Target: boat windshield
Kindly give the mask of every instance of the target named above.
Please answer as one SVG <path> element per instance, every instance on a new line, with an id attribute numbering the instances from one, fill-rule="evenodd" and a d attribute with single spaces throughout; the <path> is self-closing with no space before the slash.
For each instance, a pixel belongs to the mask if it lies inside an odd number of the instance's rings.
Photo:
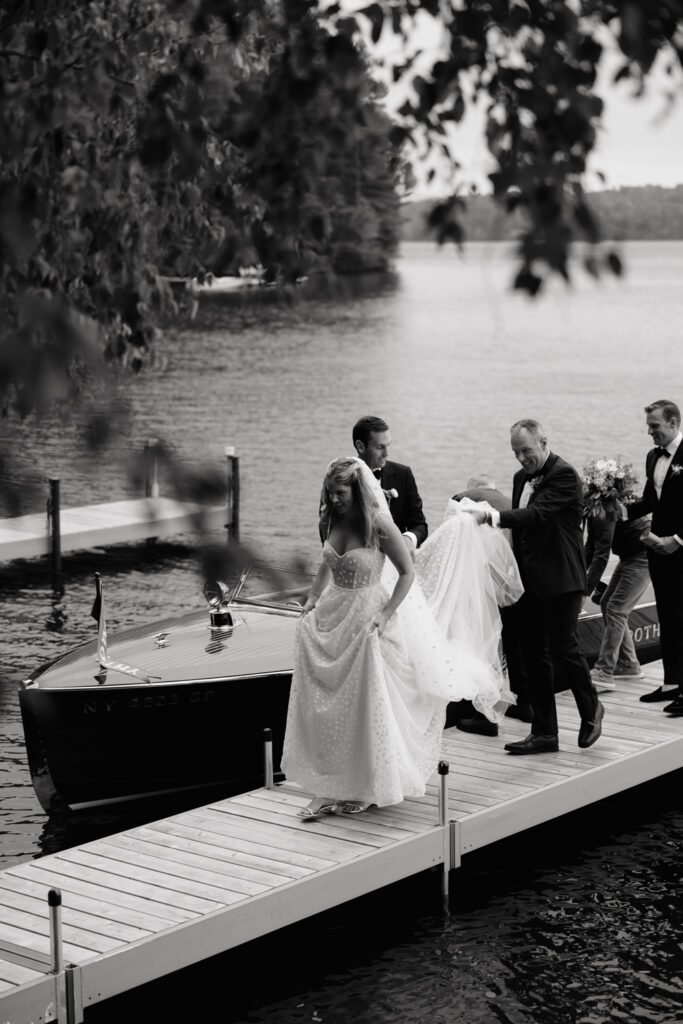
<path id="1" fill-rule="evenodd" d="M 266 604 L 278 607 L 300 609 L 303 605 L 315 574 L 295 566 L 286 567 L 257 562 L 252 562 L 243 568 L 235 579 L 228 581 L 230 589 L 228 603 Z"/>

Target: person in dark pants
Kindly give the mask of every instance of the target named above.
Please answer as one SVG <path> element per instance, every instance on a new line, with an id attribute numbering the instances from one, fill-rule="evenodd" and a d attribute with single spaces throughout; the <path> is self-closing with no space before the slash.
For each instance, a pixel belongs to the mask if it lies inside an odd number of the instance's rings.
<path id="1" fill-rule="evenodd" d="M 582 522 L 583 492 L 581 481 L 574 468 L 550 450 L 541 424 L 530 418 L 514 423 L 511 429 L 511 448 L 521 467 L 514 477 L 511 509 L 500 512 L 472 511 L 478 522 L 512 530 L 513 547 L 525 591 L 518 604 L 522 650 L 533 717 L 531 732 L 525 740 L 507 744 L 505 748 L 510 754 L 531 754 L 558 751 L 558 726 L 554 689 L 572 689 L 581 720 L 577 744 L 583 748 L 591 746 L 601 735 L 604 711 L 591 680 L 587 662 L 579 647 L 577 636 L 577 624 L 585 589 L 585 565 Z"/>
<path id="2" fill-rule="evenodd" d="M 502 627 L 501 641 L 510 687 L 517 698 L 517 703 L 509 706 L 505 715 L 527 722 L 532 722 L 533 713 L 529 700 L 526 681 L 526 676 L 519 643 L 518 605 L 514 604 L 500 608 Z M 466 498 L 476 502 L 486 502 L 499 512 L 511 508 L 511 500 L 496 487 L 493 477 L 487 473 L 482 472 L 468 480 L 466 489 L 454 495 L 453 500 L 460 501 Z M 461 701 L 449 708 L 449 722 L 463 731 L 494 736 L 498 734 L 498 726 L 475 709 L 469 701 Z"/>
<path id="3" fill-rule="evenodd" d="M 643 538 L 648 550 L 648 562 L 659 617 L 664 678 L 663 686 L 640 698 L 646 702 L 670 701 L 662 710 L 674 716 L 683 716 L 683 452 L 680 408 L 670 400 L 659 400 L 645 407 L 648 432 L 656 446 L 648 454 L 646 460 L 646 482 L 641 499 L 628 507 L 629 520 L 652 512 L 651 532 Z"/>
<path id="4" fill-rule="evenodd" d="M 649 574 L 645 547 L 640 536 L 649 529 L 649 517 L 645 515 L 629 521 L 592 515 L 587 517 L 585 550 L 587 564 L 586 595 L 591 596 L 600 582 L 611 553 L 617 555 L 619 560 L 600 598 L 600 607 L 605 624 L 600 651 L 590 675 L 598 692 L 615 689 L 617 680 L 640 679 L 644 677 L 628 625 L 628 617 L 649 584 Z"/>

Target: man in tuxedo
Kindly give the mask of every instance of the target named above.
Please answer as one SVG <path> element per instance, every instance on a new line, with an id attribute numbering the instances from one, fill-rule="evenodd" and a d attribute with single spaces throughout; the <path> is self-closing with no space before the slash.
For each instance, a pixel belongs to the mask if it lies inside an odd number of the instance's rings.
<path id="1" fill-rule="evenodd" d="M 521 467 L 514 477 L 511 509 L 498 512 L 473 511 L 479 523 L 512 530 L 513 547 L 525 590 L 518 604 L 520 639 L 533 718 L 530 735 L 523 741 L 505 744 L 509 754 L 531 754 L 558 751 L 558 728 L 554 689 L 571 689 L 579 711 L 581 722 L 577 744 L 583 748 L 591 746 L 601 735 L 604 711 L 591 680 L 587 662 L 578 645 L 577 625 L 585 590 L 585 566 L 582 523 L 583 493 L 581 481 L 574 468 L 550 450 L 542 426 L 536 420 L 524 419 L 513 424 L 511 431 L 511 448 Z"/>
<path id="2" fill-rule="evenodd" d="M 428 526 L 423 512 L 422 503 L 412 471 L 410 467 L 388 460 L 388 451 L 392 441 L 388 425 L 380 417 L 364 416 L 354 425 L 352 434 L 354 447 L 359 457 L 363 459 L 379 480 L 387 498 L 390 512 L 394 521 L 403 535 L 413 560 L 417 548 L 427 538 Z"/>
<path id="3" fill-rule="evenodd" d="M 683 452 L 680 408 L 670 400 L 659 400 L 645 407 L 647 430 L 656 446 L 646 456 L 646 482 L 641 500 L 627 507 L 629 520 L 652 512 L 651 532 L 644 537 L 659 619 L 664 679 L 663 686 L 641 697 L 642 702 L 672 701 L 662 709 L 673 716 L 683 716 Z"/>

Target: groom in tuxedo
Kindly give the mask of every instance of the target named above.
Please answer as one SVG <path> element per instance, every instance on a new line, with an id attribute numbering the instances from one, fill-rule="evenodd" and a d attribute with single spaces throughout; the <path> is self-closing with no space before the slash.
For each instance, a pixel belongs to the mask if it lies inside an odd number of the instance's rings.
<path id="1" fill-rule="evenodd" d="M 358 420 L 353 428 L 352 436 L 355 452 L 369 467 L 380 481 L 388 502 L 391 516 L 403 535 L 412 558 L 414 559 L 416 550 L 427 537 L 428 527 L 423 511 L 421 498 L 411 469 L 408 466 L 388 460 L 388 451 L 392 441 L 388 425 L 383 419 L 373 416 L 365 416 Z"/>
<path id="2" fill-rule="evenodd" d="M 477 522 L 512 530 L 513 548 L 525 590 L 518 604 L 521 649 L 526 671 L 529 700 L 533 710 L 531 733 L 525 740 L 506 744 L 508 753 L 519 755 L 558 751 L 558 727 L 554 689 L 571 689 L 577 705 L 581 721 L 577 744 L 583 748 L 591 746 L 601 735 L 604 711 L 591 680 L 587 662 L 578 645 L 577 626 L 585 589 L 585 565 L 582 522 L 583 495 L 581 481 L 574 468 L 550 450 L 542 426 L 536 420 L 524 419 L 513 424 L 511 431 L 511 448 L 521 468 L 514 476 L 511 509 L 500 511 L 473 511 Z"/>
<path id="3" fill-rule="evenodd" d="M 661 644 L 664 673 L 663 686 L 639 698 L 647 703 L 671 700 L 662 710 L 677 717 L 683 715 L 683 450 L 681 428 L 681 414 L 678 406 L 669 400 L 659 400 L 645 407 L 648 432 L 656 446 L 648 454 L 646 460 L 646 482 L 641 500 L 627 507 L 629 520 L 652 512 L 651 532 L 642 539 L 647 548 L 648 563 L 654 590 L 661 633 Z"/>

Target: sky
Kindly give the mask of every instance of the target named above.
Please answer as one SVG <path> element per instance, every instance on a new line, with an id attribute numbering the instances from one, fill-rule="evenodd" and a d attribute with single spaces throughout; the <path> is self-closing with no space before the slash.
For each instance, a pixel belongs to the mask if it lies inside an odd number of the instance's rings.
<path id="1" fill-rule="evenodd" d="M 656 64 L 643 97 L 633 97 L 633 85 L 626 80 L 613 85 L 612 79 L 621 62 L 616 54 L 608 54 L 601 70 L 598 91 L 605 103 L 602 126 L 586 179 L 587 189 L 614 188 L 651 184 L 672 187 L 683 182 L 683 73 L 677 79 L 678 99 L 673 105 L 666 100 L 672 83 L 663 73 L 663 60 Z M 481 191 L 490 191 L 486 175 L 492 169 L 483 132 L 484 117 L 483 109 L 471 111 L 453 132 L 454 149 L 462 166 L 459 184 L 467 188 L 473 184 Z M 426 16 L 411 35 L 411 46 L 424 50 L 426 62 L 434 59 L 439 49 L 439 29 L 434 20 Z M 452 190 L 441 174 L 431 184 L 419 179 L 420 161 L 413 161 L 419 182 L 413 193 L 414 199 L 444 194 Z M 385 30 L 375 50 L 379 56 L 397 57 L 400 43 Z M 405 94 L 392 85 L 388 102 L 390 109 L 400 106 Z M 599 179 L 598 171 L 604 175 L 604 183 Z M 427 165 L 423 165 L 424 179 Z"/>

